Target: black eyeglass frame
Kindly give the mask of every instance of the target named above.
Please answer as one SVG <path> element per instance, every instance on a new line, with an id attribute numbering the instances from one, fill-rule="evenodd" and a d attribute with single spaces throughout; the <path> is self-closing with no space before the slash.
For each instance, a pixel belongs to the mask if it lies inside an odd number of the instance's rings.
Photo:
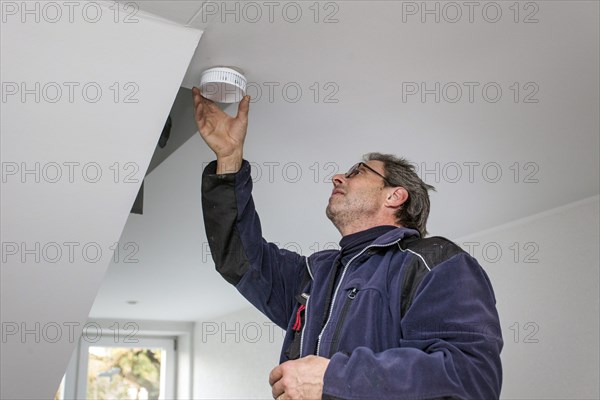
<path id="1" fill-rule="evenodd" d="M 355 176 L 359 171 L 360 166 L 364 167 L 368 170 L 374 173 L 382 178 L 388 186 L 393 186 L 389 180 L 384 176 L 363 162 L 358 162 L 350 168 L 346 174 L 344 175 L 346 179 L 349 179 Z"/>

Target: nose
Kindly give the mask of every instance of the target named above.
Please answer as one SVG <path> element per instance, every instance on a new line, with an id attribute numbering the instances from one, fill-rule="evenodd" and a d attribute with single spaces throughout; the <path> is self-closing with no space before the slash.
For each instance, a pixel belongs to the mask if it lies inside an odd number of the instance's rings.
<path id="1" fill-rule="evenodd" d="M 344 174 L 335 174 L 332 178 L 332 182 L 334 186 L 335 187 L 343 183 L 346 178 L 345 178 Z"/>

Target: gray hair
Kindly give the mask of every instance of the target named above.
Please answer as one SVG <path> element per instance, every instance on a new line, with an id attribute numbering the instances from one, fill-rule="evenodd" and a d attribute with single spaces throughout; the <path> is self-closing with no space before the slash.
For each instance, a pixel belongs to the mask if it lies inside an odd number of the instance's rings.
<path id="1" fill-rule="evenodd" d="M 384 174 L 389 182 L 394 186 L 401 186 L 407 190 L 409 197 L 396 213 L 397 220 L 402 226 L 418 230 L 422 238 L 427 235 L 426 225 L 430 209 L 430 202 L 428 190 L 435 190 L 434 186 L 425 183 L 417 174 L 414 166 L 407 160 L 403 158 L 399 158 L 393 155 L 374 152 L 363 155 L 363 161 L 380 161 L 384 163 Z"/>

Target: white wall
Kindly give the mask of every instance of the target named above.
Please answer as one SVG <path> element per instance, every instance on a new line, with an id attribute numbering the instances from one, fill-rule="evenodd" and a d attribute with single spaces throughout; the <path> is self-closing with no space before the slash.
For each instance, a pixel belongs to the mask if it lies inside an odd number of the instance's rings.
<path id="1" fill-rule="evenodd" d="M 456 241 L 477 258 L 488 273 L 494 286 L 505 344 L 502 354 L 504 374 L 502 399 L 599 399 L 599 264 L 599 196 L 585 200 Z M 270 398 L 270 389 L 267 381 L 269 372 L 277 362 L 282 338 L 281 330 L 275 328 L 275 340 L 270 340 L 267 327 L 271 324 L 253 308 L 210 321 L 197 321 L 195 327 L 194 398 Z M 254 344 L 258 326 L 263 337 Z"/>
<path id="2" fill-rule="evenodd" d="M 469 245 L 488 273 L 494 285 L 505 343 L 502 355 L 504 374 L 502 397 L 508 399 L 600 399 L 599 379 L 600 373 L 599 342 L 599 241 L 599 197 L 597 196 L 472 237 L 459 240 L 459 244 L 477 242 L 480 246 Z M 516 247 L 511 247 L 515 242 L 521 248 L 515 263 Z M 496 249 L 502 249 L 502 256 L 498 258 Z M 482 250 L 487 244 L 487 256 Z"/>
<path id="3" fill-rule="evenodd" d="M 284 332 L 252 307 L 248 309 L 207 321 L 197 321 L 195 326 L 194 341 L 194 399 L 272 399 L 268 378 L 271 369 L 278 365 L 280 349 L 283 341 Z"/>

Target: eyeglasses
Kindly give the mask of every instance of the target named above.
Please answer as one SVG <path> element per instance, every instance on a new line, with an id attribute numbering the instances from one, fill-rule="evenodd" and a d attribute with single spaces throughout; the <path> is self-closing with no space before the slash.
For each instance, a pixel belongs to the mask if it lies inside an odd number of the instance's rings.
<path id="1" fill-rule="evenodd" d="M 389 186 L 393 186 L 389 180 L 384 176 L 363 162 L 359 162 L 350 168 L 350 170 L 345 174 L 345 178 L 348 179 L 353 177 L 357 175 L 360 171 L 360 167 L 362 166 L 368 170 L 376 174 L 382 178 L 386 183 Z"/>

